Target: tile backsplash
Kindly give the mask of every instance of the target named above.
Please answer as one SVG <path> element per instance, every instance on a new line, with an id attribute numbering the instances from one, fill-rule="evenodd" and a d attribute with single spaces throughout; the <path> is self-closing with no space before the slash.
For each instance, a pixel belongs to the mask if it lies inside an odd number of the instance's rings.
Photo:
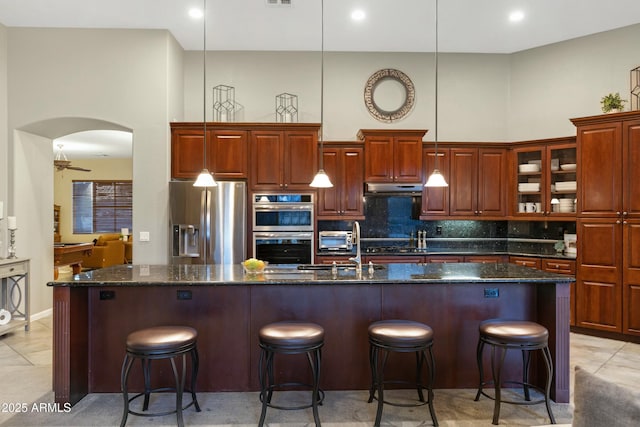
<path id="1" fill-rule="evenodd" d="M 554 254 L 555 250 L 552 246 L 559 240 L 563 240 L 564 233 L 575 233 L 575 222 L 535 221 L 437 220 L 424 221 L 417 219 L 420 209 L 420 197 L 400 196 L 378 196 L 365 198 L 365 220 L 360 222 L 363 244 L 387 244 L 408 245 L 411 234 L 416 238 L 418 229 L 427 232 L 430 248 L 504 251 L 519 253 Z M 353 221 L 318 221 L 318 230 L 351 230 Z"/>

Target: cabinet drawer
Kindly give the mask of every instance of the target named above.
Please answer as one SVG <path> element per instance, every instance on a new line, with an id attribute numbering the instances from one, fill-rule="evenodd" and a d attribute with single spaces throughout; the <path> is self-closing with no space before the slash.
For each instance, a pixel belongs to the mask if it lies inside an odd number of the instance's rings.
<path id="1" fill-rule="evenodd" d="M 13 276 L 18 275 L 26 274 L 28 270 L 27 267 L 27 261 L 23 262 L 17 262 L 12 264 L 0 266 L 0 277 L 4 278 Z"/>
<path id="2" fill-rule="evenodd" d="M 513 256 L 509 258 L 509 262 L 515 264 L 533 268 L 541 269 L 541 260 L 536 258 L 534 258 Z"/>
<path id="3" fill-rule="evenodd" d="M 548 259 L 542 259 L 542 270 L 562 274 L 575 275 L 576 270 L 576 266 L 575 261 L 568 260 Z"/>

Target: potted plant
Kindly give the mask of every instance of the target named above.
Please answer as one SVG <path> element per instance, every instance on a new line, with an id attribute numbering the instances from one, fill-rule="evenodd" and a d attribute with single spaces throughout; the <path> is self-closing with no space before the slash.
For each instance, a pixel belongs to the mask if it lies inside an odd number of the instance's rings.
<path id="1" fill-rule="evenodd" d="M 611 93 L 605 96 L 601 99 L 602 109 L 603 113 L 612 113 L 622 111 L 624 107 L 625 100 L 621 99 L 620 95 L 617 91 L 615 94 Z"/>

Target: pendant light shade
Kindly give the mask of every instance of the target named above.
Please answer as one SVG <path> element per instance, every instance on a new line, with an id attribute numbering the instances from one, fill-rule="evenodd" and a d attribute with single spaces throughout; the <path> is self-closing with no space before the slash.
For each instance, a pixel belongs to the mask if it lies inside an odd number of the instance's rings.
<path id="1" fill-rule="evenodd" d="M 320 141 L 320 167 L 313 180 L 309 185 L 315 188 L 331 188 L 333 185 L 323 168 L 323 113 L 324 101 L 323 103 L 324 89 L 323 85 L 324 83 L 324 11 L 323 0 L 321 0 L 321 107 L 320 114 L 321 118 Z"/>
<path id="2" fill-rule="evenodd" d="M 425 184 L 425 187 L 449 187 L 444 177 L 438 169 L 438 0 L 436 0 L 435 3 L 435 71 L 434 75 L 435 85 L 435 133 L 434 131 L 435 139 L 435 152 L 434 169 L 432 173 Z"/>
<path id="3" fill-rule="evenodd" d="M 217 186 L 217 184 L 214 179 L 211 173 L 206 168 L 202 170 L 202 172 L 198 175 L 197 179 L 193 185 L 195 187 L 213 187 Z"/>
<path id="4" fill-rule="evenodd" d="M 425 184 L 425 187 L 448 187 L 448 185 L 444 177 L 438 169 L 434 169 L 434 170 L 430 176 Z"/>
<path id="5" fill-rule="evenodd" d="M 210 173 L 206 167 L 207 157 L 207 143 L 206 120 L 206 0 L 203 0 L 203 168 L 193 185 L 195 187 L 215 187 L 217 184 L 214 179 L 212 173 Z"/>
<path id="6" fill-rule="evenodd" d="M 333 187 L 333 185 L 330 180 L 324 169 L 319 169 L 313 180 L 310 185 L 311 187 L 320 188 L 329 188 Z"/>

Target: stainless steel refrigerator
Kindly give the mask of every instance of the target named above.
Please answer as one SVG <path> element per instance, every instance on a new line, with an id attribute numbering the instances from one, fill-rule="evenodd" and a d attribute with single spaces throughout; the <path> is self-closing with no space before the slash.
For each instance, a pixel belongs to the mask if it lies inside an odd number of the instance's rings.
<path id="1" fill-rule="evenodd" d="M 194 187 L 192 181 L 170 181 L 169 188 L 171 235 L 171 259 L 173 264 L 236 264 L 246 259 L 246 230 L 247 224 L 246 201 L 246 183 L 219 181 L 217 187 L 202 188 Z"/>

